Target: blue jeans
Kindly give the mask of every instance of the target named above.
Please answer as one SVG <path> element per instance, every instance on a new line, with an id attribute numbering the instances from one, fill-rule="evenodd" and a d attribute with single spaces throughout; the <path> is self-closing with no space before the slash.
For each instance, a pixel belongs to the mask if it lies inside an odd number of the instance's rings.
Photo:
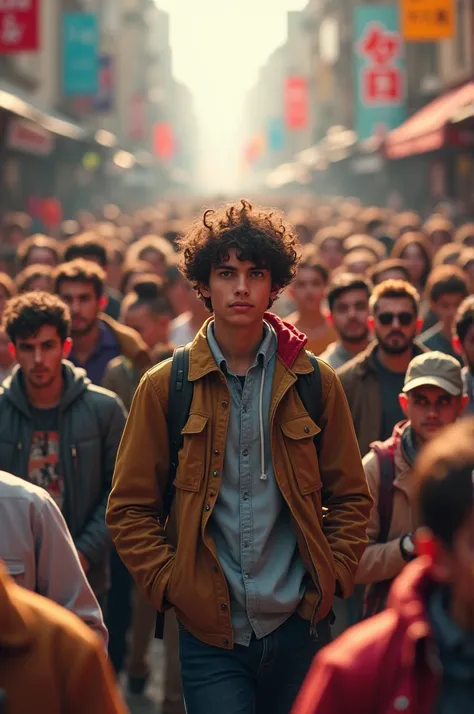
<path id="1" fill-rule="evenodd" d="M 196 638 L 179 623 L 179 643 L 183 691 L 188 714 L 289 714 L 307 672 L 315 655 L 330 639 L 328 621 L 323 621 L 318 627 L 318 637 L 310 636 L 310 624 L 295 613 L 273 633 L 259 640 L 253 637 L 248 647 L 236 644 L 232 650 L 226 650 L 206 644 Z"/>

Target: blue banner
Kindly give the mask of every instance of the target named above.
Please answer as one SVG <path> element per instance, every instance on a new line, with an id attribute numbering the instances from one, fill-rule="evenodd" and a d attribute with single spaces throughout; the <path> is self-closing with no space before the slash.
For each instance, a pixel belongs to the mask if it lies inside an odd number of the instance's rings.
<path id="1" fill-rule="evenodd" d="M 98 113 L 107 113 L 112 111 L 114 107 L 115 82 L 114 69 L 114 59 L 111 55 L 105 54 L 101 54 L 99 58 L 98 75 L 98 89 L 95 101 L 95 108 Z"/>
<path id="2" fill-rule="evenodd" d="M 269 151 L 274 152 L 282 150 L 284 148 L 285 140 L 285 129 L 283 117 L 275 117 L 270 119 L 269 118 L 267 129 L 267 146 Z"/>
<path id="3" fill-rule="evenodd" d="M 98 90 L 99 56 L 98 57 L 99 33 L 96 14 L 90 13 L 64 13 L 63 18 L 63 94 L 69 96 L 81 96 L 96 95 Z"/>
<path id="4" fill-rule="evenodd" d="M 354 9 L 354 46 L 356 130 L 361 141 L 374 136 L 381 136 L 400 125 L 406 119 L 406 80 L 404 42 L 400 27 L 399 9 L 397 5 L 364 5 Z"/>

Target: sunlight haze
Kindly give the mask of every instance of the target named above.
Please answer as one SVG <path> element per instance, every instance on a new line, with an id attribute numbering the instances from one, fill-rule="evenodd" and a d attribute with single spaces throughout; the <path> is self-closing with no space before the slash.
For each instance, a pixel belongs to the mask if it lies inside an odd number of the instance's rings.
<path id="1" fill-rule="evenodd" d="M 233 190 L 236 181 L 240 146 L 237 140 L 245 93 L 256 80 L 259 67 L 265 62 L 273 50 L 284 42 L 286 37 L 286 12 L 293 10 L 300 10 L 307 4 L 307 0 L 158 0 L 157 6 L 170 13 L 170 27 L 174 74 L 178 80 L 185 82 L 193 93 L 199 126 L 199 191 Z"/>

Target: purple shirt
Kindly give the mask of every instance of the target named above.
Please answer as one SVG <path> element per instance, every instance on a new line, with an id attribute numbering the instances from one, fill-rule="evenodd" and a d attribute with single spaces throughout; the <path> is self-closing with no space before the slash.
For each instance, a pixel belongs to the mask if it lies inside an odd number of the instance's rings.
<path id="1" fill-rule="evenodd" d="M 76 366 L 81 367 L 86 370 L 88 376 L 92 383 L 101 386 L 106 368 L 109 361 L 120 355 L 120 351 L 118 342 L 111 328 L 99 319 L 99 339 L 93 351 L 85 363 L 81 364 L 78 359 L 74 351 L 74 346 L 68 359 Z"/>

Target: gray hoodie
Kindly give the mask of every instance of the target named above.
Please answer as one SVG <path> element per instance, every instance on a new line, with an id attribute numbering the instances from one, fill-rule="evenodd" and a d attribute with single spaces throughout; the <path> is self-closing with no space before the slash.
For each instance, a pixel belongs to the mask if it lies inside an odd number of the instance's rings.
<path id="1" fill-rule="evenodd" d="M 80 564 L 78 555 L 64 519 L 53 500 L 45 490 L 5 472 L 0 472 L 0 558 L 17 584 L 45 596 L 74 613 L 95 631 L 107 648 L 108 636 L 100 608 Z"/>

